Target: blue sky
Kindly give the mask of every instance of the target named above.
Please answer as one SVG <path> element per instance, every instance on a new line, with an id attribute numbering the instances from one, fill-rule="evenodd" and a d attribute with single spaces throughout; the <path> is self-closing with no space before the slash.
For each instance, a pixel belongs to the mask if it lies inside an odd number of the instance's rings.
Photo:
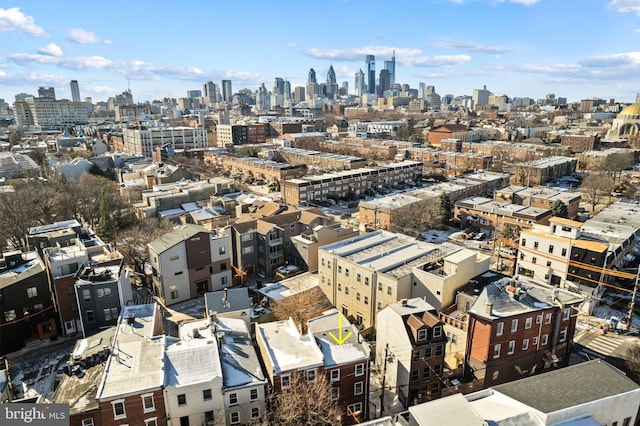
<path id="1" fill-rule="evenodd" d="M 419 81 L 434 86 L 439 94 L 465 95 L 483 86 L 498 95 L 540 98 L 551 92 L 574 101 L 589 97 L 612 98 L 622 102 L 633 102 L 640 89 L 640 0 L 397 0 L 393 1 L 319 0 L 268 1 L 258 0 L 168 2 L 160 0 L 99 1 L 31 0 L 0 6 L 0 97 L 11 103 L 18 92 L 37 94 L 38 85 L 55 87 L 58 98 L 70 98 L 69 80 L 78 79 L 82 97 L 91 96 L 95 102 L 124 91 L 129 83 L 136 101 L 186 96 L 186 90 L 201 89 L 204 82 L 232 79 L 234 92 L 244 87 L 254 90 L 263 82 L 271 90 L 275 77 L 287 78 L 293 86 L 305 84 L 309 68 L 314 67 L 320 81 L 324 81 L 329 64 L 333 64 L 339 83 L 346 80 L 353 89 L 355 71 L 365 68 L 365 54 L 376 54 L 376 74 L 396 51 L 396 81 L 417 88 Z"/>

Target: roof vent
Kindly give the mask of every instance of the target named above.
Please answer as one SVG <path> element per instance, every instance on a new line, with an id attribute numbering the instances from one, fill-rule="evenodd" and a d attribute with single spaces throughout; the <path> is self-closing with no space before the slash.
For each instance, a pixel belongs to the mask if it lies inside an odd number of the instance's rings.
<path id="1" fill-rule="evenodd" d="M 201 337 L 201 335 L 198 329 L 196 328 L 194 328 L 192 332 L 193 338 L 197 338 Z"/>
<path id="2" fill-rule="evenodd" d="M 132 325 L 135 323 L 135 315 L 134 313 L 130 313 L 126 315 L 126 318 L 127 324 Z"/>
<path id="3" fill-rule="evenodd" d="M 409 306 L 408 305 L 407 299 L 401 299 L 401 305 L 407 307 L 405 306 Z"/>

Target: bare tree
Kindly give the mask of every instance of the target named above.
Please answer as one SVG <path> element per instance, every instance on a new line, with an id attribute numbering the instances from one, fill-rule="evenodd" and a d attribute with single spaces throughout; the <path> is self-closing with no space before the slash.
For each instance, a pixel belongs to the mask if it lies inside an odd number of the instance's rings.
<path id="1" fill-rule="evenodd" d="M 613 153 L 615 154 L 608 155 L 602 163 L 599 168 L 599 170 L 608 173 L 613 179 L 614 183 L 617 183 L 620 179 L 622 171 L 630 167 L 635 163 L 633 154 L 619 153 Z"/>
<path id="2" fill-rule="evenodd" d="M 310 319 L 320 315 L 325 310 L 332 306 L 320 288 L 315 287 L 305 291 L 289 297 L 277 302 L 273 310 L 274 315 L 280 320 L 285 320 L 291 317 L 300 329 L 302 333 L 306 333 L 307 321 Z"/>
<path id="3" fill-rule="evenodd" d="M 324 374 L 317 374 L 313 383 L 308 383 L 304 374 L 302 372 L 292 374 L 291 387 L 271 396 L 272 406 L 270 424 L 275 425 L 300 425 L 311 426 L 338 425 L 342 424 L 341 410 L 336 400 L 331 397 L 331 385 Z"/>
<path id="4" fill-rule="evenodd" d="M 595 211 L 595 207 L 602 201 L 604 197 L 610 194 L 615 185 L 612 177 L 604 173 L 591 173 L 585 177 L 580 188 L 581 193 L 585 195 L 592 207 L 592 211 Z"/>

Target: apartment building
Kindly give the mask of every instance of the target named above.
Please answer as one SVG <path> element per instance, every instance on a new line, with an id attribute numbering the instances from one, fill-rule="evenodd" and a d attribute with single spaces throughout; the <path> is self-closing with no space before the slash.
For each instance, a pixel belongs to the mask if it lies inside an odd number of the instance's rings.
<path id="1" fill-rule="evenodd" d="M 283 198 L 287 204 L 298 206 L 326 200 L 330 198 L 351 197 L 357 197 L 361 194 L 364 194 L 366 190 L 384 186 L 391 186 L 406 182 L 413 182 L 422 175 L 422 162 L 405 161 L 404 162 L 371 168 L 361 168 L 353 170 L 330 173 L 314 176 L 306 176 L 302 178 L 286 180 L 282 186 Z"/>
<path id="2" fill-rule="evenodd" d="M 640 150 L 625 148 L 617 148 L 613 147 L 602 151 L 596 150 L 584 151 L 577 155 L 578 162 L 583 170 L 596 170 L 603 167 L 607 158 L 613 155 L 620 155 L 629 159 L 629 161 L 637 162 L 640 158 Z"/>
<path id="3" fill-rule="evenodd" d="M 575 329 L 578 307 L 584 299 L 576 293 L 546 285 L 536 284 L 528 280 L 503 278 L 484 287 L 474 304 L 470 307 L 466 357 L 466 366 L 477 380 L 482 381 L 485 388 L 532 375 L 551 369 L 568 365 L 571 346 Z"/>
<path id="4" fill-rule="evenodd" d="M 40 129 L 61 126 L 84 124 L 88 124 L 88 114 L 85 102 L 73 102 L 65 99 L 61 100 L 57 100 L 49 97 L 37 97 L 29 96 L 23 100 L 14 102 L 14 107 L 16 122 L 17 126 L 24 129 Z"/>
<path id="5" fill-rule="evenodd" d="M 379 230 L 321 247 L 318 251 L 320 287 L 330 301 L 346 316 L 352 316 L 355 323 L 364 329 L 375 328 L 376 314 L 384 307 L 402 299 L 425 297 L 427 302 L 438 310 L 453 303 L 456 291 L 472 278 L 487 271 L 489 266 L 489 256 L 448 243 L 436 244 L 419 241 L 405 235 Z"/>
<path id="6" fill-rule="evenodd" d="M 31 341 L 45 340 L 57 336 L 57 330 L 55 309 L 44 262 L 36 251 L 29 252 L 14 251 L 3 253 L 0 259 L 0 300 L 2 300 L 0 322 L 0 355 L 4 355 L 21 349 Z"/>
<path id="7" fill-rule="evenodd" d="M 470 141 L 472 138 L 472 132 L 468 125 L 464 124 L 444 124 L 446 125 L 437 126 L 429 130 L 428 135 L 428 143 L 433 146 L 440 147 L 443 139 L 457 139 L 463 141 Z"/>
<path id="8" fill-rule="evenodd" d="M 318 269 L 318 248 L 325 245 L 355 237 L 360 233 L 356 230 L 336 223 L 325 226 L 321 225 L 312 228 L 297 235 L 291 237 L 292 250 L 291 255 L 291 264 L 298 266 L 301 270 L 313 271 Z"/>
<path id="9" fill-rule="evenodd" d="M 517 205 L 534 207 L 542 209 L 549 209 L 555 202 L 559 201 L 567 206 L 567 215 L 569 219 L 575 218 L 579 211 L 579 207 L 581 199 L 581 193 L 576 191 L 564 191 L 549 187 L 542 186 L 528 187 L 511 185 L 506 187 L 494 190 L 493 201 L 512 203 Z"/>
<path id="10" fill-rule="evenodd" d="M 386 362 L 386 382 L 393 389 L 397 389 L 398 396 L 405 407 L 440 397 L 445 365 L 444 361 L 447 336 L 436 310 L 421 298 L 411 298 L 392 303 L 379 311 L 377 315 L 378 331 L 376 335 L 376 362 L 379 367 Z M 390 357 L 393 362 L 387 362 Z"/>
<path id="11" fill-rule="evenodd" d="M 216 126 L 217 140 L 217 146 L 222 148 L 230 146 L 239 145 L 254 144 L 265 143 L 267 138 L 268 128 L 267 124 L 261 123 L 254 123 L 250 124 L 219 124 Z"/>
<path id="12" fill-rule="evenodd" d="M 470 152 L 464 153 L 452 151 L 445 151 L 432 148 L 410 148 L 406 150 L 406 158 L 416 161 L 421 161 L 429 166 L 443 169 L 448 173 L 455 174 L 472 170 L 487 170 L 491 164 L 492 160 L 491 155 L 471 153 Z"/>
<path id="13" fill-rule="evenodd" d="M 179 226 L 148 244 L 152 269 L 152 278 L 154 294 L 163 300 L 166 305 L 170 305 L 196 297 L 210 291 L 214 291 L 230 287 L 232 283 L 231 243 L 228 234 L 223 231 L 209 231 L 197 225 L 187 224 Z"/>
<path id="14" fill-rule="evenodd" d="M 575 172 L 578 160 L 576 158 L 555 156 L 532 161 L 528 161 L 513 167 L 512 174 L 511 183 L 527 186 L 534 186 L 541 185 L 545 183 L 571 174 Z"/>
<path id="15" fill-rule="evenodd" d="M 454 205 L 453 220 L 459 224 L 460 228 L 472 228 L 477 229 L 489 237 L 493 237 L 502 233 L 506 225 L 517 226 L 521 228 L 528 228 L 536 224 L 549 225 L 549 219 L 553 216 L 553 212 L 549 208 L 544 209 L 513 204 L 496 202 L 491 199 L 483 197 L 472 197 L 456 201 Z"/>
<path id="16" fill-rule="evenodd" d="M 369 370 L 370 349 L 368 345 L 360 336 L 359 330 L 342 315 L 342 330 L 347 339 L 340 345 L 330 337 L 330 333 L 339 336 L 339 312 L 332 310 L 317 318 L 309 320 L 307 333 L 302 335 L 292 319 L 268 323 L 256 324 L 256 338 L 259 352 L 265 366 L 272 391 L 277 394 L 287 391 L 293 381 L 302 374 L 302 379 L 309 383 L 314 381 L 318 375 L 325 375 L 331 386 L 331 398 L 337 401 L 343 411 L 341 421 L 345 424 L 359 423 L 368 418 Z"/>
<path id="17" fill-rule="evenodd" d="M 517 143 L 491 140 L 483 142 L 467 142 L 455 139 L 442 139 L 440 148 L 444 151 L 455 151 L 465 153 L 473 153 L 481 155 L 489 155 L 492 157 L 494 164 L 499 163 L 530 161 L 556 155 L 567 156 L 571 156 L 571 149 L 567 146 L 550 146 L 528 143 Z"/>
<path id="18" fill-rule="evenodd" d="M 587 151 L 592 151 L 599 147 L 600 141 L 600 137 L 597 132 L 593 132 L 589 134 L 564 134 L 560 136 L 560 143 L 561 145 L 570 147 L 573 153 L 579 153 Z"/>
<path id="19" fill-rule="evenodd" d="M 40 177 L 41 173 L 41 168 L 32 158 L 25 154 L 10 152 L 0 152 L 0 178 L 7 179 L 30 178 Z"/>
<path id="20" fill-rule="evenodd" d="M 304 173 L 303 168 L 299 166 L 251 157 L 234 156 L 219 152 L 210 152 L 204 155 L 204 163 L 214 164 L 221 168 L 233 178 L 240 179 L 247 178 L 260 179 L 272 182 L 282 182 L 288 179 L 299 177 Z"/>
<path id="21" fill-rule="evenodd" d="M 348 170 L 355 169 L 366 166 L 367 160 L 364 158 L 323 152 L 296 148 L 282 148 L 277 152 L 289 163 L 295 165 L 300 165 L 304 164 L 317 167 L 321 169 L 336 170 Z"/>
<path id="22" fill-rule="evenodd" d="M 166 341 L 164 334 L 161 309 L 155 304 L 124 306 L 119 317 L 115 334 L 110 350 L 110 355 L 106 362 L 105 370 L 98 387 L 96 397 L 102 417 L 102 426 L 114 426 L 123 424 L 152 425 L 166 424 L 167 414 L 163 389 L 165 379 L 164 364 Z"/>
<path id="23" fill-rule="evenodd" d="M 153 153 L 159 148 L 166 146 L 170 147 L 173 151 L 180 150 L 199 149 L 206 148 L 208 144 L 206 129 L 202 127 L 198 128 L 186 127 L 158 127 L 160 128 L 138 129 L 123 129 L 123 136 L 124 152 L 133 155 L 141 155 L 148 158 L 152 158 Z"/>

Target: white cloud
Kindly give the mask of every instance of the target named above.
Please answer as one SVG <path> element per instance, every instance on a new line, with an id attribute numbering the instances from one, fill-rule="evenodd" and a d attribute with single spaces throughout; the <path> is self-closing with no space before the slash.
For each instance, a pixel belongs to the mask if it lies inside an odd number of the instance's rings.
<path id="1" fill-rule="evenodd" d="M 364 62 L 366 55 L 375 55 L 378 60 L 390 60 L 395 51 L 396 61 L 399 65 L 411 67 L 437 67 L 455 65 L 470 61 L 471 57 L 467 55 L 450 55 L 424 56 L 421 49 L 413 48 L 398 48 L 390 46 L 367 46 L 363 47 L 342 49 L 323 49 L 313 48 L 305 49 L 303 52 L 309 56 L 318 59 L 326 59 L 342 61 L 357 61 Z"/>
<path id="2" fill-rule="evenodd" d="M 18 31 L 37 36 L 42 36 L 46 34 L 43 29 L 35 24 L 33 17 L 26 15 L 17 8 L 4 9 L 0 8 L 0 32 L 14 31 Z"/>
<path id="3" fill-rule="evenodd" d="M 510 51 L 510 49 L 504 46 L 496 45 L 489 45 L 478 43 L 473 41 L 469 41 L 446 39 L 444 39 L 438 42 L 432 44 L 435 46 L 449 48 L 453 48 L 468 52 L 476 53 L 499 54 L 505 53 Z"/>
<path id="4" fill-rule="evenodd" d="M 291 42 L 286 44 L 288 45 L 286 46 L 294 48 L 298 46 L 296 45 L 298 44 Z"/>
<path id="5" fill-rule="evenodd" d="M 46 85 L 54 86 L 58 85 L 60 86 L 68 84 L 69 78 L 59 75 L 36 73 L 26 73 L 8 74 L 0 71 L 0 84 L 13 85 L 23 85 L 25 82 L 32 83 L 39 86 Z"/>
<path id="6" fill-rule="evenodd" d="M 399 63 L 406 66 L 425 67 L 439 67 L 457 65 L 462 64 L 471 60 L 471 57 L 467 55 L 436 55 L 432 57 L 426 56 L 421 57 L 409 58 L 397 61 Z"/>
<path id="7" fill-rule="evenodd" d="M 95 44 L 99 43 L 110 44 L 113 42 L 107 39 L 100 39 L 95 33 L 79 28 L 70 28 L 67 33 L 66 38 L 76 43 L 81 44 Z"/>
<path id="8" fill-rule="evenodd" d="M 44 54 L 37 54 L 19 53 L 9 55 L 9 58 L 14 62 L 20 65 L 39 64 L 58 66 L 64 68 L 77 70 L 86 69 L 104 69 L 114 67 L 115 63 L 110 60 L 100 56 L 82 57 L 56 56 L 52 56 Z"/>
<path id="9" fill-rule="evenodd" d="M 62 49 L 57 45 L 54 43 L 50 43 L 46 45 L 46 46 L 38 48 L 37 50 L 40 54 L 45 55 L 51 56 L 58 57 L 63 55 Z"/>
<path id="10" fill-rule="evenodd" d="M 640 0 L 612 0 L 607 7 L 617 13 L 625 14 L 629 13 L 633 14 L 640 15 Z"/>

